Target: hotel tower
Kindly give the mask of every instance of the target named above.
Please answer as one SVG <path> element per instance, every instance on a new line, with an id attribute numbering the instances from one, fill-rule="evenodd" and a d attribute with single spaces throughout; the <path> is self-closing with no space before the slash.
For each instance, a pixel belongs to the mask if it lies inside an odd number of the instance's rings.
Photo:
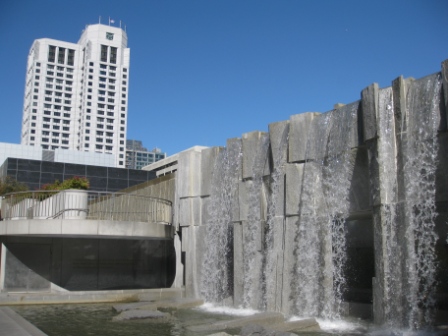
<path id="1" fill-rule="evenodd" d="M 21 144 L 40 147 L 47 150 L 65 149 L 109 154 L 115 156 L 115 166 L 124 168 L 125 164 L 128 103 L 130 50 L 127 46 L 127 34 L 121 28 L 101 24 L 87 25 L 77 44 L 46 38 L 34 40 L 28 56 L 21 138 Z"/>

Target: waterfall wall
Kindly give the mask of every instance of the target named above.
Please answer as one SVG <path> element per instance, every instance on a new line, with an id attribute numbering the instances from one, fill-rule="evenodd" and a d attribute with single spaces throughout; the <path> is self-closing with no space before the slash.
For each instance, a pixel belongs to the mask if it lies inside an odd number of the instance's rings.
<path id="1" fill-rule="evenodd" d="M 434 324 L 441 312 L 448 309 L 448 254 L 447 247 L 448 197 L 448 178 L 445 172 L 448 164 L 448 142 L 446 108 L 448 97 L 448 61 L 444 61 L 441 72 L 418 80 L 398 78 L 387 88 L 379 88 L 375 83 L 361 91 L 361 100 L 345 105 L 339 105 L 327 113 L 308 112 L 291 116 L 289 120 L 270 124 L 268 133 L 257 131 L 243 134 L 241 138 L 229 139 L 225 148 L 196 148 L 179 153 L 175 208 L 175 220 L 182 243 L 182 261 L 184 265 L 184 282 L 188 296 L 202 296 L 208 301 L 224 305 L 282 312 L 287 315 L 318 316 L 333 318 L 363 310 L 372 313 L 377 324 L 418 329 Z"/>

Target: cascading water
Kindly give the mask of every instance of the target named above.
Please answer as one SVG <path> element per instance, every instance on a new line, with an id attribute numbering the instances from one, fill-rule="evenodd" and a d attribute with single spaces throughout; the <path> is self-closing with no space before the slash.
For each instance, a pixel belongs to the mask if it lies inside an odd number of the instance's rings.
<path id="1" fill-rule="evenodd" d="M 248 196 L 248 201 L 249 205 L 247 219 L 243 233 L 244 244 L 243 249 L 244 278 L 243 287 L 243 304 L 244 308 L 250 308 L 259 309 L 263 308 L 260 295 L 262 292 L 262 262 L 263 264 L 262 238 L 264 229 L 262 221 L 262 212 L 261 203 L 263 183 L 263 173 L 267 158 L 267 153 L 269 146 L 269 137 L 265 134 L 261 135 L 259 146 L 255 155 L 252 170 L 252 180 L 245 182 L 249 185 Z"/>
<path id="2" fill-rule="evenodd" d="M 268 302 L 273 302 L 276 300 L 272 297 L 276 295 L 276 279 L 273 275 L 275 272 L 275 268 L 277 261 L 277 253 L 275 239 L 281 238 L 275 236 L 275 229 L 277 215 L 279 212 L 283 213 L 283 204 L 278 204 L 279 194 L 281 190 L 280 186 L 284 182 L 284 178 L 286 159 L 286 150 L 288 142 L 289 126 L 284 129 L 277 148 L 271 151 L 277 153 L 277 155 L 273 155 L 274 159 L 273 166 L 273 171 L 270 177 L 270 191 L 268 201 L 266 226 L 265 243 L 264 277 L 264 289 L 263 308 L 272 308 L 269 310 L 278 310 L 277 307 L 268 307 Z M 279 217 L 283 220 L 284 216 L 283 215 Z M 281 206 L 281 211 L 277 208 Z"/>
<path id="3" fill-rule="evenodd" d="M 324 177 L 323 182 L 326 206 L 326 212 L 331 229 L 332 263 L 333 289 L 333 306 L 326 313 L 328 317 L 335 318 L 340 317 L 342 300 L 346 285 L 345 270 L 347 258 L 346 247 L 346 218 L 348 217 L 350 204 L 349 199 L 349 194 L 354 166 L 354 159 L 351 146 L 352 142 L 350 137 L 354 134 L 353 129 L 357 127 L 357 119 L 358 103 L 354 103 L 332 111 L 332 123 L 327 145 L 327 150 L 325 162 L 322 168 Z"/>
<path id="4" fill-rule="evenodd" d="M 383 298 L 384 321 L 387 326 L 392 327 L 397 327 L 401 326 L 403 318 L 403 304 L 401 299 L 403 295 L 401 260 L 402 252 L 401 244 L 399 242 L 400 235 L 397 220 L 397 212 L 396 208 L 397 196 L 397 169 L 394 116 L 392 87 L 379 90 L 379 112 L 378 116 L 379 120 L 378 139 L 378 159 L 380 191 L 383 202 L 380 206 L 380 214 L 382 218 L 381 232 L 377 233 L 382 237 L 386 257 L 382 259 L 383 263 L 377 266 L 383 268 L 384 283 Z M 384 248 L 378 247 L 379 251 Z"/>
<path id="5" fill-rule="evenodd" d="M 435 175 L 437 163 L 438 143 L 437 135 L 440 119 L 439 111 L 441 83 L 440 73 L 411 83 L 407 95 L 406 105 L 407 111 L 407 137 L 404 147 L 404 154 L 407 159 L 404 165 L 405 197 L 405 208 L 407 225 L 405 237 L 406 241 L 406 283 L 407 300 L 406 315 L 408 327 L 412 329 L 419 329 L 432 324 L 435 301 L 436 267 L 436 259 L 435 246 L 438 238 L 435 228 L 435 219 L 437 215 L 435 200 Z"/>
<path id="6" fill-rule="evenodd" d="M 307 145 L 307 157 L 312 160 L 305 163 L 302 185 L 300 208 L 300 216 L 296 241 L 297 245 L 295 253 L 297 257 L 295 283 L 297 293 L 296 302 L 296 311 L 299 316 L 321 316 L 334 319 L 340 315 L 342 298 L 345 283 L 344 270 L 346 259 L 346 237 L 345 220 L 348 215 L 349 205 L 348 199 L 351 176 L 353 169 L 350 144 L 353 127 L 356 127 L 356 117 L 358 104 L 354 103 L 315 118 L 309 136 L 310 140 Z"/>
<path id="7" fill-rule="evenodd" d="M 322 205 L 320 201 L 323 199 L 321 167 L 324 159 L 322 149 L 325 147 L 330 114 L 323 114 L 314 119 L 309 132 L 309 137 L 316 141 L 307 143 L 307 157 L 314 159 L 305 163 L 303 175 L 297 235 L 295 239 L 295 252 L 296 260 L 293 289 L 295 290 L 296 314 L 300 316 L 319 316 L 322 309 L 322 305 L 324 301 L 324 296 L 323 280 L 326 276 L 325 271 L 326 269 L 323 257 L 324 243 L 321 238 L 321 224 L 320 226 Z"/>
<path id="8" fill-rule="evenodd" d="M 207 302 L 218 303 L 223 304 L 226 299 L 232 295 L 232 276 L 231 265 L 232 235 L 231 224 L 232 220 L 231 215 L 235 200 L 235 195 L 238 182 L 241 163 L 241 142 L 236 142 L 231 147 L 222 149 L 215 160 L 212 182 L 212 186 L 211 199 L 209 207 L 209 213 L 210 219 L 207 225 L 206 239 L 208 243 L 206 247 L 206 253 L 202 269 L 201 286 L 201 293 Z"/>

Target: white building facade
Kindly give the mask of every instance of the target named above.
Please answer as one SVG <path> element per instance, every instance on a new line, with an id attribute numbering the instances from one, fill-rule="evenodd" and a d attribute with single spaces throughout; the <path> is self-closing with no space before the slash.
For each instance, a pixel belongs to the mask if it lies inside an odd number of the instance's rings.
<path id="1" fill-rule="evenodd" d="M 35 40 L 32 46 L 28 57 L 22 126 L 21 144 L 52 150 L 71 150 L 109 154 L 114 157 L 116 167 L 124 168 L 125 164 L 129 78 L 130 50 L 127 46 L 127 34 L 121 28 L 99 24 L 86 26 L 77 44 L 47 38 Z"/>

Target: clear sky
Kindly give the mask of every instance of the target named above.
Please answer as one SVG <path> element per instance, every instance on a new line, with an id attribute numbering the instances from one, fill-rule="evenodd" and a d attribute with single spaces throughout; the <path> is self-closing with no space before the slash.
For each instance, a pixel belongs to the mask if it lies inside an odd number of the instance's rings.
<path id="1" fill-rule="evenodd" d="M 331 110 L 335 103 L 349 103 L 358 100 L 362 89 L 376 81 L 382 87 L 390 86 L 392 80 L 401 75 L 418 78 L 440 71 L 440 63 L 448 57 L 448 0 L 165 0 L 0 0 L 0 142 L 19 143 L 27 56 L 33 40 L 46 37 L 76 43 L 85 25 L 98 23 L 99 16 L 105 24 L 109 17 L 126 26 L 131 52 L 128 129 L 128 138 L 141 140 L 148 149 L 158 147 L 170 155 L 195 145 L 224 146 L 227 138 L 233 138 L 254 130 L 267 131 L 269 123 L 286 120 L 292 115 L 304 112 L 325 112 Z"/>

